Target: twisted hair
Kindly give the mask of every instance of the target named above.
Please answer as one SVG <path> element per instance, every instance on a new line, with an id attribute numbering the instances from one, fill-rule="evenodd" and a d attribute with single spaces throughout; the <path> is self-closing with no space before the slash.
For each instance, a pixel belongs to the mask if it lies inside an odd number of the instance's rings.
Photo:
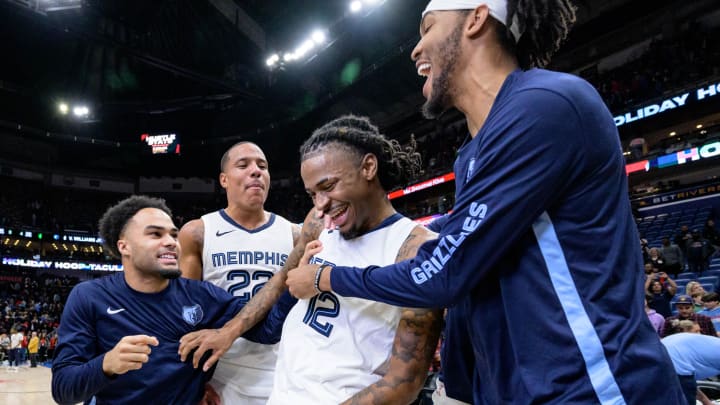
<path id="1" fill-rule="evenodd" d="M 507 0 L 507 18 L 506 25 L 497 24 L 498 32 L 502 46 L 510 52 L 515 54 L 522 69 L 546 66 L 567 36 L 576 20 L 575 7 L 570 0 Z M 508 29 L 514 22 L 517 26 L 521 35 L 517 43 Z"/>
<path id="2" fill-rule="evenodd" d="M 164 199 L 138 195 L 124 199 L 108 209 L 103 215 L 99 221 L 99 230 L 100 236 L 103 240 L 103 245 L 115 258 L 120 258 L 121 255 L 117 247 L 117 243 L 129 220 L 140 210 L 146 208 L 155 208 L 163 211 L 172 217 L 172 213 L 166 204 Z"/>
<path id="3" fill-rule="evenodd" d="M 361 117 L 353 115 L 345 115 L 334 120 L 315 130 L 309 139 L 304 142 L 300 149 L 301 162 L 322 152 L 331 145 L 341 147 L 356 158 L 359 163 L 366 154 L 370 153 L 376 156 L 379 165 L 377 175 L 383 190 L 391 190 L 396 187 L 404 185 L 416 178 L 420 171 L 421 165 L 420 156 L 412 146 L 402 148 L 396 140 L 388 139 L 380 133 L 377 127 L 371 123 L 367 117 Z"/>

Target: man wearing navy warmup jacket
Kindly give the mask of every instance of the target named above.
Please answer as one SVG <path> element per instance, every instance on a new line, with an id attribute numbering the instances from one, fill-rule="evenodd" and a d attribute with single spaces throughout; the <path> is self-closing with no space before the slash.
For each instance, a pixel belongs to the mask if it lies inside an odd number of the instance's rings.
<path id="1" fill-rule="evenodd" d="M 109 252 L 122 259 L 123 272 L 79 284 L 72 291 L 65 306 L 58 332 L 58 343 L 52 368 L 52 395 L 58 403 L 92 402 L 93 396 L 96 404 L 156 403 L 161 404 L 197 404 L 203 396 L 204 382 L 211 377 L 188 362 L 181 362 L 178 353 L 179 339 L 186 333 L 203 328 L 221 326 L 242 308 L 242 302 L 223 290 L 209 283 L 179 278 L 178 259 L 180 247 L 177 241 L 178 231 L 163 200 L 141 196 L 134 196 L 122 201 L 108 210 L 100 221 L 100 233 Z M 278 303 L 266 321 L 247 333 L 245 337 L 261 343 L 274 343 L 278 342 L 284 316 L 295 301 L 287 294 Z"/>
<path id="2" fill-rule="evenodd" d="M 432 0 L 424 12 L 420 28 L 421 38 L 412 55 L 420 75 L 428 77 L 423 89 L 425 115 L 432 119 L 453 106 L 465 114 L 471 139 L 460 148 L 454 168 L 456 176 L 456 205 L 441 228 L 438 240 L 423 244 L 416 258 L 385 267 L 354 268 L 337 267 L 321 272 L 320 290 L 408 307 L 448 307 L 455 321 L 462 320 L 461 337 L 471 342 L 474 358 L 444 357 L 444 369 L 474 367 L 472 392 L 474 404 L 626 404 L 654 403 L 681 404 L 685 401 L 668 356 L 644 312 L 642 258 L 635 242 L 638 238 L 627 195 L 628 189 L 619 137 L 611 115 L 592 85 L 574 76 L 535 68 L 546 64 L 575 21 L 574 7 L 566 0 Z M 306 265 L 288 273 L 291 294 L 303 299 L 315 294 L 313 284 L 318 265 Z M 446 375 L 445 384 L 449 398 L 468 391 Z M 462 339 L 450 329 L 444 352 L 452 352 Z"/>

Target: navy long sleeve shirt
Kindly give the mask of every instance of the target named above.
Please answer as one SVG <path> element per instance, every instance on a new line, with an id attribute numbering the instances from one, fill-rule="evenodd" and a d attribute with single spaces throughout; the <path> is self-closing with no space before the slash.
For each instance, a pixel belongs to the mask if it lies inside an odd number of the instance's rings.
<path id="1" fill-rule="evenodd" d="M 594 88 L 581 79 L 571 75 L 536 69 L 513 72 L 505 81 L 484 124 L 474 138 L 460 149 L 454 168 L 456 176 L 456 204 L 435 241 L 425 242 L 414 259 L 388 266 L 363 269 L 335 267 L 331 274 L 332 289 L 341 295 L 365 298 L 400 306 L 462 308 L 466 331 L 459 332 L 471 340 L 475 358 L 467 360 L 476 371 L 473 393 L 475 404 L 584 403 L 620 404 L 627 403 L 681 403 L 683 396 L 667 355 L 643 310 L 642 260 L 637 245 L 638 236 L 627 196 L 628 188 L 619 138 L 613 119 Z M 458 341 L 447 340 L 447 351 Z M 444 381 L 450 393 L 453 380 Z"/>
<path id="2" fill-rule="evenodd" d="M 242 302 L 223 290 L 209 283 L 181 278 L 170 281 L 168 287 L 159 293 L 143 293 L 135 291 L 128 286 L 122 272 L 79 284 L 72 290 L 64 309 L 58 333 L 58 342 L 52 368 L 52 394 L 57 403 L 74 403 L 88 401 L 94 396 L 97 404 L 157 403 L 162 404 L 197 404 L 204 392 L 204 383 L 209 376 L 201 368 L 193 369 L 191 359 L 181 362 L 178 354 L 179 340 L 185 334 L 199 329 L 220 327 L 241 310 Z M 122 375 L 107 377 L 102 370 L 103 355 L 115 347 L 122 337 L 141 334 L 155 336 L 160 344 L 153 348 L 148 361 L 138 370 L 132 370 Z M 260 343 L 275 343 L 279 341 L 283 320 L 296 300 L 286 293 L 264 322 L 247 332 L 244 337 Z"/>

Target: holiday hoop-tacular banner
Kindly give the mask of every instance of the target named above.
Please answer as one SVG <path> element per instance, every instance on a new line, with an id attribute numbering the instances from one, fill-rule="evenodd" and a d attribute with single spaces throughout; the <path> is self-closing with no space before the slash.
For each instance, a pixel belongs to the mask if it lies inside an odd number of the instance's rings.
<path id="1" fill-rule="evenodd" d="M 656 103 L 643 106 L 636 109 L 614 117 L 614 120 L 617 127 L 648 118 L 655 115 L 663 113 L 667 111 L 686 106 L 689 102 L 702 101 L 706 99 L 720 94 L 720 83 L 705 86 L 682 93 Z"/>
<path id="2" fill-rule="evenodd" d="M 2 257 L 2 264 L 4 265 L 21 267 L 25 268 L 46 269 L 69 270 L 100 271 L 123 271 L 123 266 L 119 264 L 96 263 L 78 262 L 62 261 L 26 259 L 10 257 Z"/>

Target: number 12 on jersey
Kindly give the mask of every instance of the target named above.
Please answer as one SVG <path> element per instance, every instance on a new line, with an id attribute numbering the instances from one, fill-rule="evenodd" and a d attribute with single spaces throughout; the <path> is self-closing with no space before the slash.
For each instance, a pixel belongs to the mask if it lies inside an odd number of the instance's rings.
<path id="1" fill-rule="evenodd" d="M 338 298 L 333 294 L 329 292 L 322 292 L 322 293 L 312 298 L 309 302 L 307 311 L 304 317 L 303 322 L 325 337 L 329 337 L 333 329 L 333 325 L 327 321 L 321 322 L 320 318 L 335 318 L 339 315 L 340 305 Z M 321 303 L 325 305 L 320 306 Z"/>

